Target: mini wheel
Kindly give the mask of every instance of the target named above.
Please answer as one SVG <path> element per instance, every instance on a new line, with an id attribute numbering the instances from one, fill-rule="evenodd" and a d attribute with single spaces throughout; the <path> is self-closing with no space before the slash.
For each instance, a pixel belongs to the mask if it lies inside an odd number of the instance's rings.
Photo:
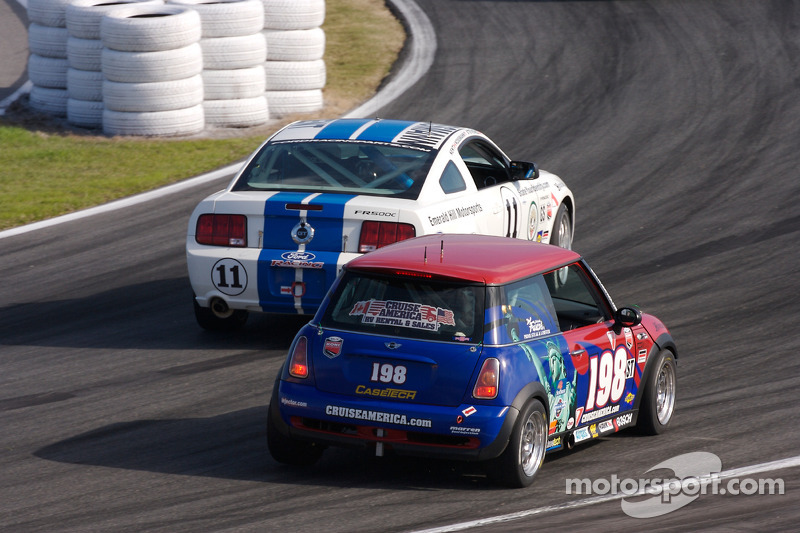
<path id="1" fill-rule="evenodd" d="M 654 371 L 650 376 L 645 386 L 640 406 L 637 428 L 643 433 L 652 435 L 659 434 L 666 430 L 672 418 L 674 411 L 677 385 L 676 366 L 674 357 L 670 351 L 664 350 L 657 355 Z"/>
<path id="2" fill-rule="evenodd" d="M 520 488 L 529 486 L 542 465 L 546 449 L 548 430 L 547 418 L 545 409 L 540 401 L 532 399 L 523 408 L 515 424 L 510 440 L 503 454 L 493 461 L 490 467 L 490 477 L 499 483 L 514 488 Z"/>

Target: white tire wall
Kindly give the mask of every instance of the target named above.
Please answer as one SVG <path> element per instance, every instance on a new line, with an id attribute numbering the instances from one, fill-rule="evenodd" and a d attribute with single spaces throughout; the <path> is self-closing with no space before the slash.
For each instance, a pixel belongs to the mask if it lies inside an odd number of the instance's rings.
<path id="1" fill-rule="evenodd" d="M 35 111 L 49 114 L 60 117 L 65 117 L 67 114 L 67 105 L 68 95 L 66 89 L 41 87 L 34 84 L 29 95 L 29 105 Z"/>
<path id="2" fill-rule="evenodd" d="M 265 21 L 264 28 L 269 29 L 287 30 L 310 29 L 319 27 L 323 24 L 325 16 L 325 0 L 262 0 L 265 13 Z"/>
<path id="3" fill-rule="evenodd" d="M 246 127 L 264 124 L 270 119 L 264 91 L 266 87 L 264 66 L 267 56 L 267 45 L 262 31 L 264 24 L 264 8 L 261 0 L 170 0 L 169 4 L 195 9 L 201 15 L 202 37 L 199 42 L 202 52 L 203 106 L 207 125 L 222 127 Z"/>
<path id="4" fill-rule="evenodd" d="M 103 46 L 100 33 L 100 28 L 103 17 L 109 12 L 131 4 L 163 5 L 163 0 L 72 0 L 65 10 L 66 25 L 69 35 L 67 42 L 67 56 L 70 66 L 67 85 L 69 97 L 67 108 L 67 119 L 71 124 L 88 128 L 101 128 L 103 107 L 102 85 L 103 79 L 101 58 Z"/>
<path id="5" fill-rule="evenodd" d="M 325 34 L 322 28 L 300 30 L 264 30 L 268 53 L 266 59 L 281 61 L 306 61 L 322 59 L 325 49 Z"/>
<path id="6" fill-rule="evenodd" d="M 131 112 L 166 111 L 193 107 L 203 104 L 203 82 L 200 74 L 180 80 L 145 83 L 120 83 L 107 80 L 103 82 L 102 87 L 103 100 L 107 109 L 114 111 Z"/>
<path id="7" fill-rule="evenodd" d="M 106 108 L 103 112 L 103 132 L 109 135 L 142 136 L 174 136 L 196 134 L 203 131 L 205 124 L 204 114 L 202 104 L 191 108 L 156 112 L 123 112 L 113 111 Z"/>
<path id="8" fill-rule="evenodd" d="M 70 67 L 80 70 L 102 72 L 101 58 L 101 54 L 103 47 L 102 42 L 98 39 L 83 39 L 70 36 L 67 41 L 67 57 Z"/>
<path id="9" fill-rule="evenodd" d="M 197 12 L 187 7 L 174 5 L 151 5 L 139 3 L 110 11 L 101 18 L 100 33 L 104 47 L 101 54 L 102 71 L 105 78 L 103 85 L 103 99 L 105 107 L 102 117 L 103 131 L 110 135 L 172 136 L 197 134 L 204 129 L 203 86 L 201 74 L 203 66 L 202 48 L 199 43 L 201 36 L 201 19 Z"/>
<path id="10" fill-rule="evenodd" d="M 203 70 L 202 75 L 204 87 L 204 100 L 225 100 L 246 98 L 263 97 L 266 89 L 266 82 L 264 68 L 260 65 L 255 67 L 230 70 Z"/>
<path id="11" fill-rule="evenodd" d="M 102 72 L 94 71 L 87 71 L 71 68 L 67 69 L 67 88 L 70 99 L 86 101 L 99 102 L 103 102 L 103 82 L 104 78 Z"/>
<path id="12" fill-rule="evenodd" d="M 203 56 L 203 68 L 211 70 L 231 70 L 243 68 L 249 68 L 263 64 L 267 57 L 267 46 L 263 35 L 259 32 L 254 34 L 241 36 L 201 39 L 200 44 Z"/>
<path id="13" fill-rule="evenodd" d="M 33 54 L 29 57 L 28 66 L 28 76 L 33 85 L 45 88 L 54 88 L 67 90 L 67 75 L 68 63 L 67 59 L 46 57 Z"/>
<path id="14" fill-rule="evenodd" d="M 168 0 L 167 3 L 191 8 L 199 13 L 201 20 L 202 38 L 212 38 L 231 37 L 251 35 L 260 32 L 264 25 L 264 8 L 261 0 Z"/>
<path id="15" fill-rule="evenodd" d="M 326 82 L 326 69 L 323 59 L 326 43 L 325 33 L 321 27 L 325 17 L 325 0 L 262 0 L 265 8 L 265 23 L 263 32 L 267 45 L 267 60 L 264 65 L 267 101 L 272 114 L 279 117 L 301 113 L 311 113 L 323 109 L 323 95 L 322 90 Z"/>
<path id="16" fill-rule="evenodd" d="M 33 23 L 28 26 L 28 40 L 29 50 L 31 54 L 47 57 L 67 59 L 67 44 L 68 32 L 65 27 L 51 27 Z"/>
<path id="17" fill-rule="evenodd" d="M 66 27 L 65 15 L 66 7 L 70 4 L 70 0 L 28 0 L 27 5 L 27 16 L 30 23 L 53 27 Z"/>
<path id="18" fill-rule="evenodd" d="M 102 101 L 90 101 L 68 98 L 67 103 L 67 118 L 68 122 L 74 125 L 87 128 L 96 128 L 102 125 L 102 117 L 104 110 L 104 105 Z"/>
<path id="19" fill-rule="evenodd" d="M 267 99 L 271 113 L 275 116 L 280 117 L 300 113 L 309 113 L 321 110 L 323 107 L 323 96 L 321 90 L 299 90 L 295 91 L 266 91 Z"/>
<path id="20" fill-rule="evenodd" d="M 201 34 L 200 18 L 197 12 L 185 7 L 170 5 L 154 5 L 140 4 L 109 11 L 101 20 L 100 35 L 105 47 L 118 51 L 151 52 L 178 49 L 199 41 Z"/>
<path id="21" fill-rule="evenodd" d="M 106 78 L 112 81 L 134 83 L 165 81 L 171 81 L 195 76 L 203 72 L 202 51 L 198 42 L 183 48 L 156 52 L 134 52 L 120 51 L 104 48 L 101 55 L 102 70 Z"/>
<path id="22" fill-rule="evenodd" d="M 224 127 L 250 127 L 264 124 L 269 118 L 269 111 L 266 98 L 262 95 L 252 98 L 246 98 L 222 100 L 206 100 L 203 104 L 207 124 Z"/>
<path id="23" fill-rule="evenodd" d="M 61 117 L 66 116 L 67 98 L 66 84 L 67 56 L 66 44 L 68 35 L 65 25 L 65 12 L 70 0 L 29 0 L 27 4 L 28 28 L 28 45 L 30 54 L 28 60 L 28 75 L 33 87 L 29 96 L 29 107 L 34 111 Z"/>
<path id="24" fill-rule="evenodd" d="M 65 15 L 67 27 L 71 36 L 82 39 L 88 39 L 101 40 L 100 29 L 101 21 L 104 15 L 123 6 L 131 4 L 164 5 L 163 0 L 72 0 L 66 9 Z"/>
<path id="25" fill-rule="evenodd" d="M 273 91 L 323 89 L 326 82 L 326 66 L 323 59 L 312 61 L 267 61 L 264 65 L 266 90 Z"/>

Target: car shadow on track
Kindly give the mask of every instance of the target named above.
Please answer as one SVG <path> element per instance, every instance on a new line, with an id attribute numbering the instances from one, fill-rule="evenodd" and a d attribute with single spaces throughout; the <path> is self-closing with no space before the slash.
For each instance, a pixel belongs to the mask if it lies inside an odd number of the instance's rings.
<path id="1" fill-rule="evenodd" d="M 200 328 L 194 317 L 191 288 L 186 277 L 145 282 L 111 289 L 86 296 L 0 305 L 0 337 L 4 345 L 47 346 L 78 348 L 170 350 L 177 349 L 288 349 L 295 333 L 311 319 L 311 315 L 282 315 L 251 313 L 246 325 L 237 331 L 223 332 L 209 332 Z"/>
<path id="2" fill-rule="evenodd" d="M 144 471 L 172 475 L 186 475 L 290 485 L 374 488 L 400 490 L 451 490 L 501 489 L 486 478 L 481 464 L 393 456 L 373 457 L 362 451 L 346 449 L 328 449 L 315 467 L 290 467 L 274 462 L 267 449 L 265 423 L 268 407 L 255 407 L 207 418 L 142 420 L 110 424 L 40 448 L 33 454 L 40 459 L 72 464 Z M 560 454 L 547 457 L 545 464 L 559 460 Z"/>

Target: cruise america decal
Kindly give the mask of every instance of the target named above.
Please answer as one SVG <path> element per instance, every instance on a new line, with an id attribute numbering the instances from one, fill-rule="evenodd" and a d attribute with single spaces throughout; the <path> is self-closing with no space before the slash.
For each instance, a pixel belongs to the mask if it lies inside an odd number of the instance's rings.
<path id="1" fill-rule="evenodd" d="M 455 326 L 453 310 L 418 303 L 389 300 L 372 300 L 360 301 L 355 304 L 350 312 L 350 316 L 362 316 L 362 323 L 395 326 L 417 329 L 437 331 L 442 324 Z"/>

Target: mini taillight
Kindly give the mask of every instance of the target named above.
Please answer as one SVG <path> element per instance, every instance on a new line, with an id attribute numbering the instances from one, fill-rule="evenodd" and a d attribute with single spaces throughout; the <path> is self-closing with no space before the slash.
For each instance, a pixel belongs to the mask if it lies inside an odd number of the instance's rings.
<path id="1" fill-rule="evenodd" d="M 364 221 L 362 224 L 359 242 L 359 252 L 363 253 L 375 250 L 393 243 L 412 238 L 416 236 L 415 228 L 412 224 L 390 222 L 372 221 Z"/>
<path id="2" fill-rule="evenodd" d="M 301 336 L 296 343 L 289 362 L 289 374 L 294 377 L 299 378 L 307 378 L 309 374 L 307 351 L 307 337 Z"/>
<path id="3" fill-rule="evenodd" d="M 196 228 L 196 240 L 199 244 L 219 246 L 236 247 L 247 247 L 247 228 L 246 217 L 242 215 L 218 214 L 204 214 L 199 216 Z"/>
<path id="4" fill-rule="evenodd" d="M 494 358 L 489 358 L 484 361 L 475 386 L 473 392 L 473 397 L 477 399 L 493 399 L 498 395 L 499 379 L 499 361 Z"/>

